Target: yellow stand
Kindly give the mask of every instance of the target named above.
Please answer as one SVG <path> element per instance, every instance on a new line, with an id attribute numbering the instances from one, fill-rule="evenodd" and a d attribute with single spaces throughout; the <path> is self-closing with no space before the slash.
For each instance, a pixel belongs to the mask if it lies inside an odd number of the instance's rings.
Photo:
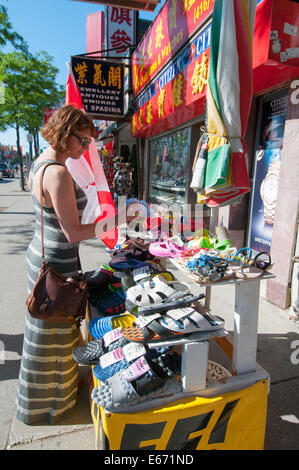
<path id="1" fill-rule="evenodd" d="M 109 413 L 91 401 L 91 412 L 95 427 L 95 449 L 100 450 L 231 450 L 263 450 L 266 421 L 267 407 L 268 379 L 264 379 L 247 388 L 237 391 L 210 398 L 200 397 L 188 397 L 163 406 L 136 413 Z M 100 386 L 99 382 L 95 378 L 94 387 Z"/>

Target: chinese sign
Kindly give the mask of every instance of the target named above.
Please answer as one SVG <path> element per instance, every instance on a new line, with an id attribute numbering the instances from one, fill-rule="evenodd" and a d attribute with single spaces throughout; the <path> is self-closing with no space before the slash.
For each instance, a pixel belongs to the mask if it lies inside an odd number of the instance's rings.
<path id="1" fill-rule="evenodd" d="M 191 119 L 204 113 L 206 88 L 208 77 L 208 70 L 210 49 L 211 33 L 211 22 L 185 47 L 156 77 L 150 85 L 146 87 L 136 100 L 135 103 L 134 115 L 132 117 L 131 131 L 133 136 L 151 136 L 184 123 Z"/>
<path id="2" fill-rule="evenodd" d="M 135 45 L 136 39 L 136 13 L 134 10 L 122 8 L 114 6 L 108 6 L 107 9 L 107 49 L 108 49 L 107 55 L 113 57 L 122 57 L 128 47 Z M 115 50 L 109 50 L 109 49 L 119 48 Z"/>
<path id="3" fill-rule="evenodd" d="M 124 113 L 124 67 L 122 63 L 109 61 L 92 59 L 84 57 L 74 56 L 71 61 L 73 74 L 80 91 L 85 111 L 98 119 L 110 119 L 122 117 Z"/>
<path id="4" fill-rule="evenodd" d="M 139 45 L 132 58 L 133 90 L 135 96 L 140 93 L 146 84 L 161 70 L 164 65 L 188 40 L 191 35 L 211 17 L 214 5 L 214 0 L 168 0 L 157 17 L 152 26 Z"/>

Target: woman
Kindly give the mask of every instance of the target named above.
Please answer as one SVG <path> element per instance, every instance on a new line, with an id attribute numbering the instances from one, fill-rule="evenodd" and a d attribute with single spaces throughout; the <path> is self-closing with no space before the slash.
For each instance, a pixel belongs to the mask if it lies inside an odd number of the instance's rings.
<path id="1" fill-rule="evenodd" d="M 77 245 L 80 241 L 95 237 L 95 224 L 81 225 L 80 220 L 87 201 L 85 194 L 73 180 L 65 164 L 68 158 L 79 159 L 84 151 L 88 149 L 91 139 L 96 133 L 93 123 L 88 116 L 72 106 L 64 106 L 55 112 L 42 130 L 42 135 L 50 145 L 33 164 L 29 180 L 36 216 L 36 226 L 34 236 L 26 252 L 28 283 L 28 293 L 31 291 L 41 267 L 41 235 L 40 224 L 41 216 L 40 195 L 41 173 L 47 163 L 55 163 L 45 169 L 43 181 L 43 211 L 45 258 L 58 271 L 68 277 L 75 275 L 78 269 Z M 74 407 L 76 402 L 78 375 L 78 366 L 72 357 L 72 349 L 78 345 L 79 331 L 76 325 L 51 322 L 33 319 L 27 311 L 26 316 L 23 351 L 16 402 L 16 417 L 28 425 L 43 421 L 53 424 L 64 418 Z"/>

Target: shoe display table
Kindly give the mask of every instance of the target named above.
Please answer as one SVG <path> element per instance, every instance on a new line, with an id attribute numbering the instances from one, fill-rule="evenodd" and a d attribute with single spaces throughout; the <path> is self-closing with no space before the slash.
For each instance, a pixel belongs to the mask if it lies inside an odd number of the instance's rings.
<path id="1" fill-rule="evenodd" d="M 221 330 L 210 333 L 197 333 L 186 339 L 174 339 L 150 345 L 150 348 L 167 346 L 171 345 L 180 350 L 182 359 L 181 373 L 176 386 L 157 398 L 134 405 L 120 411 L 106 410 L 98 406 L 91 400 L 91 412 L 95 427 L 96 449 L 103 450 L 216 450 L 263 450 L 267 410 L 267 400 L 270 376 L 256 361 L 260 281 L 274 276 L 266 272 L 263 277 L 252 280 L 231 279 L 203 285 L 206 295 L 206 303 L 208 305 L 212 289 L 217 289 L 218 285 L 234 285 L 235 291 L 234 330 L 233 335 Z M 216 343 L 225 363 L 230 362 L 229 371 L 218 362 L 213 361 L 212 343 Z M 188 279 L 188 274 L 184 273 L 175 259 L 167 260 L 173 265 L 172 273 L 176 276 L 176 269 Z M 90 388 L 97 388 L 100 384 L 90 372 Z"/>

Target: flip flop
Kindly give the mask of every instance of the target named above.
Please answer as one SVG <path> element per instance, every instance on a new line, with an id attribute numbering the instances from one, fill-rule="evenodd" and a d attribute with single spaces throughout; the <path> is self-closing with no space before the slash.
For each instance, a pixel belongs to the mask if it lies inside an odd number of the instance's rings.
<path id="1" fill-rule="evenodd" d="M 129 342 L 126 339 L 120 331 L 120 328 L 112 332 L 108 332 L 104 337 L 94 341 L 88 342 L 86 345 L 77 347 L 72 350 L 72 355 L 74 360 L 78 363 L 84 365 L 94 365 L 98 364 L 101 356 L 108 352 L 123 346 Z M 106 340 L 109 334 L 113 335 L 114 332 L 114 340 L 108 344 Z"/>
<path id="2" fill-rule="evenodd" d="M 123 330 L 123 335 L 128 341 L 146 344 L 157 343 L 164 341 L 171 340 L 175 338 L 185 338 L 195 333 L 201 333 L 211 332 L 216 330 L 220 330 L 224 328 L 224 320 L 219 317 L 213 317 L 207 314 L 202 314 L 191 308 L 171 310 L 169 311 L 166 317 L 154 319 L 148 323 L 144 322 L 139 324 L 142 326 L 134 326 Z M 138 319 L 134 324 L 138 325 Z"/>
<path id="3" fill-rule="evenodd" d="M 167 393 L 173 393 L 180 390 L 179 384 L 174 377 L 168 378 L 164 371 L 151 361 L 150 363 L 144 364 L 143 362 L 144 369 L 148 368 L 145 373 L 134 380 L 128 381 L 126 373 L 128 369 L 121 370 L 116 374 L 108 379 L 106 383 L 92 390 L 91 397 L 96 404 L 108 410 L 116 410 L 142 402 L 151 400 Z"/>
<path id="4" fill-rule="evenodd" d="M 145 307 L 138 307 L 138 310 L 136 314 L 138 317 L 144 315 L 167 312 L 167 311 L 172 309 L 188 307 L 196 301 L 203 299 L 206 296 L 203 294 L 196 295 L 188 294 L 183 294 L 178 293 L 177 295 L 167 299 L 161 303 Z"/>
<path id="5" fill-rule="evenodd" d="M 103 337 L 107 332 L 112 330 L 113 328 L 111 322 L 111 318 L 113 317 L 105 317 L 101 318 L 96 318 L 89 321 L 88 326 L 88 330 L 94 340 L 96 340 Z"/>
<path id="6" fill-rule="evenodd" d="M 125 314 L 117 315 L 112 316 L 99 318 L 95 318 L 89 321 L 88 325 L 88 329 L 90 333 L 94 340 L 102 338 L 106 333 L 120 327 L 124 329 L 132 325 L 135 320 L 135 317 L 129 313 Z"/>

